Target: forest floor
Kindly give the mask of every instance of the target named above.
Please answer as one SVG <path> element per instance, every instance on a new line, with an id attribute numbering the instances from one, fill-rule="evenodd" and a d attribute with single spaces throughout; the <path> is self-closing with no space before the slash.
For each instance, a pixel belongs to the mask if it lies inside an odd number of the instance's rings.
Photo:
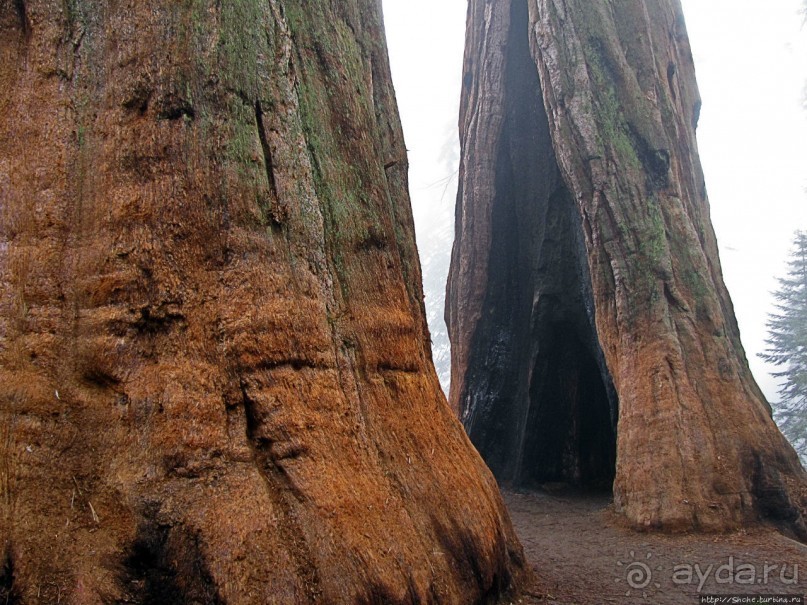
<path id="1" fill-rule="evenodd" d="M 571 491 L 505 491 L 504 495 L 514 524 L 536 578 L 535 583 L 517 603 L 525 605 L 604 605 L 608 604 L 697 605 L 701 603 L 801 603 L 799 599 L 773 600 L 733 599 L 700 600 L 708 595 L 784 595 L 801 597 L 807 594 L 807 548 L 769 529 L 759 528 L 723 535 L 665 535 L 638 533 L 623 527 L 613 511 L 610 496 L 583 494 Z"/>

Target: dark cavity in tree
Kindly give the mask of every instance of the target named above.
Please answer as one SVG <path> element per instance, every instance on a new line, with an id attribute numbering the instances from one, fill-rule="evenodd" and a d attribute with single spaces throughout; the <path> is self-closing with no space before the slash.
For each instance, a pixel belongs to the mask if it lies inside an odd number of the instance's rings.
<path id="1" fill-rule="evenodd" d="M 507 50 L 505 123 L 496 161 L 496 198 L 492 205 L 492 237 L 488 276 L 490 283 L 470 355 L 465 390 L 460 397 L 460 413 L 469 436 L 499 480 L 509 484 L 527 486 L 557 481 L 584 488 L 610 489 L 615 475 L 617 398 L 595 331 L 594 305 L 580 215 L 561 176 L 551 142 L 548 120 L 540 95 L 540 79 L 528 45 L 528 19 L 526 3 L 514 2 L 511 11 L 512 26 Z"/>
<path id="2" fill-rule="evenodd" d="M 5 560 L 0 563 L 0 604 L 5 605 L 13 605 L 19 602 L 19 596 L 15 590 L 14 579 L 14 565 L 11 553 L 9 549 L 5 556 Z"/>

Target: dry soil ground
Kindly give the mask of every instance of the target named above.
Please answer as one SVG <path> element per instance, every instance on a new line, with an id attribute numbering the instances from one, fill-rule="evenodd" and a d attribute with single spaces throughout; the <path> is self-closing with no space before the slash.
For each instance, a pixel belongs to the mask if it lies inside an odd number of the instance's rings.
<path id="1" fill-rule="evenodd" d="M 690 535 L 670 536 L 636 533 L 621 526 L 612 511 L 610 497 L 563 491 L 504 492 L 514 523 L 536 577 L 536 583 L 521 600 L 521 604 L 598 605 L 617 603 L 663 605 L 698 605 L 701 595 L 778 595 L 803 596 L 807 591 L 807 548 L 771 530 L 761 528 L 724 535 Z M 714 603 L 748 603 L 753 601 L 718 600 Z M 775 603 L 795 603 L 800 601 L 782 600 Z"/>

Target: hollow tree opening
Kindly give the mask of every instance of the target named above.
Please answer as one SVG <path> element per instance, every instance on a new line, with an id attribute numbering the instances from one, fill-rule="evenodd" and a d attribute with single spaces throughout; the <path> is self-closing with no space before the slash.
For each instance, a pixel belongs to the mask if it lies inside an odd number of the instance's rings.
<path id="1" fill-rule="evenodd" d="M 567 322 L 551 323 L 542 340 L 547 344 L 547 353 L 537 356 L 530 393 L 531 404 L 526 425 L 520 472 L 516 478 L 523 483 L 559 482 L 609 490 L 614 479 L 616 446 L 615 431 L 610 412 L 610 399 L 596 360 L 587 347 L 578 337 L 574 325 Z"/>
<path id="2" fill-rule="evenodd" d="M 609 3 L 584 0 L 470 0 L 460 125 L 462 148 L 454 246 L 447 295 L 447 322 L 452 348 L 451 402 L 477 446 L 501 481 L 520 483 L 560 480 L 588 486 L 612 482 L 615 508 L 637 528 L 676 531 L 732 529 L 766 519 L 807 540 L 805 474 L 794 451 L 774 425 L 769 406 L 751 375 L 722 273 L 694 134 L 701 103 L 680 0 L 627 0 Z"/>
<path id="3" fill-rule="evenodd" d="M 561 175 L 552 145 L 547 114 L 538 92 L 542 86 L 529 46 L 527 2 L 514 2 L 509 11 L 510 28 L 502 59 L 503 90 L 501 135 L 493 153 L 494 176 L 492 193 L 490 243 L 484 287 L 486 294 L 469 354 L 467 379 L 459 396 L 461 416 L 469 436 L 500 480 L 517 485 L 558 481 L 583 486 L 610 487 L 614 477 L 617 400 L 596 336 L 593 302 L 580 216 Z"/>

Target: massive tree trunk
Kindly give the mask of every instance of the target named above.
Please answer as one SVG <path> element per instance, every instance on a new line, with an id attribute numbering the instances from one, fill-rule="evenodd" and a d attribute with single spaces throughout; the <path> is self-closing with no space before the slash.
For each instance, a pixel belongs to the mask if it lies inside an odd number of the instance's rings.
<path id="1" fill-rule="evenodd" d="M 721 271 L 695 139 L 700 103 L 683 15 L 678 0 L 628 0 L 611 4 L 578 0 L 514 0 L 492 3 L 470 0 L 461 125 L 462 158 L 455 241 L 448 290 L 447 318 L 453 350 L 451 404 L 460 414 L 471 437 L 500 480 L 522 483 L 561 481 L 587 485 L 613 485 L 616 506 L 636 528 L 721 530 L 763 518 L 774 519 L 804 537 L 804 474 L 793 451 L 771 421 L 770 408 L 751 376 Z"/>
<path id="2" fill-rule="evenodd" d="M 492 603 L 522 574 L 522 559 L 494 481 L 445 402 L 431 363 L 407 184 L 407 162 L 387 62 L 379 1 L 326 2 L 295 0 L 136 2 L 1 0 L 0 5 L 0 486 L 0 591 L 9 603 Z"/>

